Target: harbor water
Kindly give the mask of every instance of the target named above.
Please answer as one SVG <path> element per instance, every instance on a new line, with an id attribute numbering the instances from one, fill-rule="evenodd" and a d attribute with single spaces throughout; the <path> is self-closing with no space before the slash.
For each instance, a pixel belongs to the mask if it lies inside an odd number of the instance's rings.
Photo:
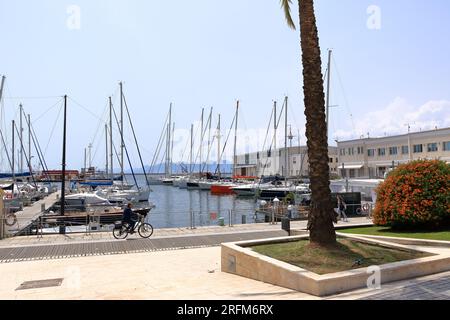
<path id="1" fill-rule="evenodd" d="M 253 223 L 262 222 L 255 218 L 256 203 L 254 198 L 244 199 L 238 198 L 235 196 L 216 196 L 207 191 L 179 189 L 178 187 L 159 185 L 151 185 L 150 202 L 157 206 L 150 212 L 149 221 L 155 228 L 183 228 L 209 226 L 216 226 L 222 224 L 229 225 L 231 219 L 231 224 L 241 224 L 243 220 L 247 223 Z M 136 176 L 139 185 L 145 185 L 145 176 Z M 126 177 L 129 182 L 133 181 L 132 177 Z"/>

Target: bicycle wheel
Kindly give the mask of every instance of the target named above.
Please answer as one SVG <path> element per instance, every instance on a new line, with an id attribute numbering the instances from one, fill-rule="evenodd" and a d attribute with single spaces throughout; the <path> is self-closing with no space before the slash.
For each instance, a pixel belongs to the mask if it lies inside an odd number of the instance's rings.
<path id="1" fill-rule="evenodd" d="M 147 223 L 142 223 L 138 230 L 139 235 L 143 238 L 150 238 L 153 234 L 153 226 Z"/>
<path id="2" fill-rule="evenodd" d="M 114 229 L 113 231 L 113 235 L 115 239 L 120 240 L 126 239 L 128 237 L 129 231 L 128 233 L 128 228 L 125 226 L 123 226 L 119 229 Z"/>
<path id="3" fill-rule="evenodd" d="M 17 222 L 17 218 L 14 214 L 10 214 L 6 216 L 6 222 L 5 222 L 7 226 L 14 226 Z"/>

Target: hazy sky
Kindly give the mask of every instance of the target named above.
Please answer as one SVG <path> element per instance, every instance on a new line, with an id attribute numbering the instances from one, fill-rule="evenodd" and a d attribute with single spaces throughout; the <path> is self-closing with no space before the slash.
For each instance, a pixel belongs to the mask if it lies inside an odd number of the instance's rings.
<path id="1" fill-rule="evenodd" d="M 103 127 L 106 120 L 107 97 L 114 94 L 117 108 L 118 81 L 123 81 L 126 95 L 146 163 L 151 162 L 170 103 L 174 103 L 174 120 L 177 130 L 174 156 L 179 159 L 185 148 L 191 123 L 199 121 L 202 107 L 214 107 L 214 127 L 217 113 L 222 113 L 222 128 L 230 128 L 237 98 L 241 101 L 239 151 L 254 151 L 262 147 L 274 99 L 281 105 L 284 94 L 290 98 L 289 122 L 294 132 L 301 131 L 301 144 L 305 143 L 299 34 L 286 27 L 279 0 L 148 0 L 109 0 L 69 1 L 61 0 L 17 1 L 0 0 L 0 73 L 7 76 L 2 127 L 10 142 L 10 122 L 17 114 L 18 104 L 22 102 L 27 112 L 31 113 L 36 131 L 50 167 L 60 166 L 62 120 L 57 118 L 61 105 L 59 96 L 70 95 L 68 117 L 68 166 L 75 169 L 82 166 L 85 147 L 92 141 L 94 164 L 103 168 L 105 161 Z M 368 133 L 372 136 L 407 132 L 406 123 L 411 123 L 413 130 L 450 126 L 450 41 L 450 2 L 446 0 L 316 0 L 316 7 L 322 56 L 325 64 L 328 48 L 333 48 L 331 102 L 338 107 L 332 109 L 329 140 L 355 138 Z M 298 8 L 294 5 L 292 14 L 298 22 Z M 133 163 L 137 164 L 136 151 L 132 151 Z M 132 137 L 127 126 L 127 141 Z M 232 156 L 229 148 L 226 157 Z"/>

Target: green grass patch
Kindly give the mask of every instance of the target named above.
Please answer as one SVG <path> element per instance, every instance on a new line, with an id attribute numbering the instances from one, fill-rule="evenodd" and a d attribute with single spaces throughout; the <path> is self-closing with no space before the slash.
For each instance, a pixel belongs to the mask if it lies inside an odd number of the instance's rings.
<path id="1" fill-rule="evenodd" d="M 432 254 L 388 248 L 365 243 L 349 239 L 338 239 L 337 245 L 330 247 L 322 247 L 311 245 L 309 241 L 302 241 L 256 246 L 251 248 L 256 252 L 270 257 L 299 267 L 313 272 L 320 275 L 356 269 L 376 265 L 380 265 L 395 262 L 415 259 L 430 256 Z"/>
<path id="2" fill-rule="evenodd" d="M 385 227 L 363 227 L 359 228 L 344 229 L 339 230 L 337 231 L 341 233 L 366 235 L 383 236 L 392 237 L 411 238 L 416 239 L 435 240 L 450 241 L 450 230 L 438 231 L 400 231 Z"/>

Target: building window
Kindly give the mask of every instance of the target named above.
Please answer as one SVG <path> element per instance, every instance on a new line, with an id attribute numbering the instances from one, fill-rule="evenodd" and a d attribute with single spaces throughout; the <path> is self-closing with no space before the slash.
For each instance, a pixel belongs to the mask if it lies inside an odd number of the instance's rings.
<path id="1" fill-rule="evenodd" d="M 398 148 L 396 147 L 390 147 L 389 150 L 389 154 L 392 155 L 397 155 L 398 153 Z"/>
<path id="2" fill-rule="evenodd" d="M 438 147 L 437 143 L 432 143 L 428 144 L 427 148 L 428 152 L 436 152 L 438 151 Z"/>
<path id="3" fill-rule="evenodd" d="M 370 157 L 374 157 L 375 155 L 375 149 L 368 149 L 368 156 Z"/>
<path id="4" fill-rule="evenodd" d="M 282 150 L 280 148 L 279 153 L 279 157 L 283 156 L 282 155 Z"/>
<path id="5" fill-rule="evenodd" d="M 443 142 L 443 150 L 446 151 L 450 151 L 450 141 L 446 142 Z"/>
<path id="6" fill-rule="evenodd" d="M 297 158 L 295 157 L 293 157 L 293 164 L 296 164 L 297 162 Z"/>
<path id="7" fill-rule="evenodd" d="M 248 165 L 250 164 L 250 156 L 251 155 L 247 154 L 245 156 L 245 164 Z"/>
<path id="8" fill-rule="evenodd" d="M 348 155 L 354 155 L 354 148 L 348 148 Z"/>
<path id="9" fill-rule="evenodd" d="M 384 148 L 379 148 L 378 151 L 378 156 L 385 156 L 386 154 L 386 149 Z"/>
<path id="10" fill-rule="evenodd" d="M 422 153 L 423 151 L 423 145 L 421 144 L 417 145 L 414 145 L 413 149 L 414 153 Z"/>
<path id="11" fill-rule="evenodd" d="M 358 154 L 359 155 L 360 155 L 364 153 L 364 147 L 358 147 L 358 152 L 357 150 Z"/>
<path id="12" fill-rule="evenodd" d="M 333 158 L 329 158 L 329 163 L 333 163 Z"/>
<path id="13" fill-rule="evenodd" d="M 345 156 L 345 149 L 340 149 L 340 156 Z"/>
<path id="14" fill-rule="evenodd" d="M 402 153 L 403 155 L 408 154 L 409 154 L 409 146 L 402 146 Z"/>

